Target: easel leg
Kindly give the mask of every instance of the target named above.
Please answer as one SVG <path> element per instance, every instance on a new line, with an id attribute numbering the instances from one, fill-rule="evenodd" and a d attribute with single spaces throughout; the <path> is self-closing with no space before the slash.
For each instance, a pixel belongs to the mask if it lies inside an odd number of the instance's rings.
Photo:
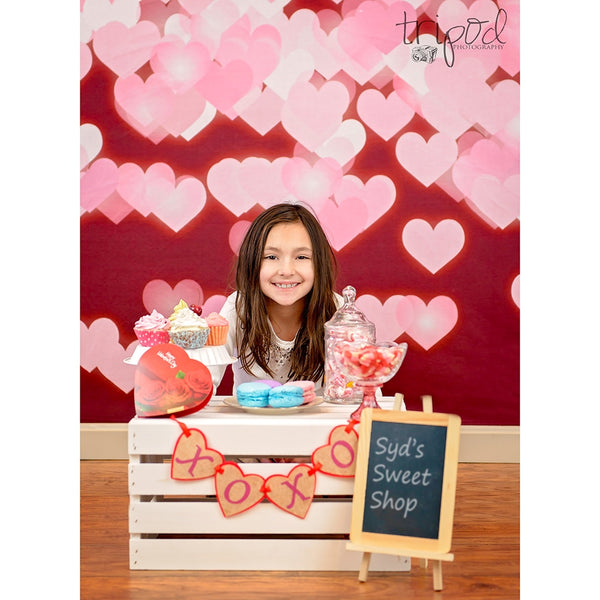
<path id="1" fill-rule="evenodd" d="M 438 560 L 433 560 L 433 585 L 434 591 L 438 591 L 442 590 L 443 586 L 442 581 L 442 561 Z"/>
<path id="2" fill-rule="evenodd" d="M 362 557 L 360 569 L 358 579 L 361 582 L 365 582 L 367 579 L 369 566 L 370 562 L 371 554 L 370 552 L 364 552 Z"/>

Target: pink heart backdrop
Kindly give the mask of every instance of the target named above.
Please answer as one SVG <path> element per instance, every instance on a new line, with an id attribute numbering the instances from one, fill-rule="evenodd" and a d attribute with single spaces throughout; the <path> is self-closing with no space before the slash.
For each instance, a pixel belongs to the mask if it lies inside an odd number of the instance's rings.
<path id="1" fill-rule="evenodd" d="M 81 418 L 83 422 L 125 422 L 134 415 L 133 388 L 134 368 L 122 362 L 135 346 L 134 321 L 154 308 L 166 314 L 180 298 L 217 311 L 231 289 L 232 265 L 247 225 L 261 210 L 277 202 L 298 200 L 310 205 L 321 220 L 339 260 L 338 291 L 350 283 L 358 289 L 358 305 L 377 326 L 378 338 L 409 342 L 409 352 L 397 376 L 384 387 L 384 393 L 403 392 L 409 408 L 418 409 L 421 395 L 432 394 L 436 411 L 458 413 L 465 424 L 519 424 L 519 2 L 512 0 L 245 0 L 81 0 Z M 219 393 L 229 393 L 232 379 L 227 376 Z"/>

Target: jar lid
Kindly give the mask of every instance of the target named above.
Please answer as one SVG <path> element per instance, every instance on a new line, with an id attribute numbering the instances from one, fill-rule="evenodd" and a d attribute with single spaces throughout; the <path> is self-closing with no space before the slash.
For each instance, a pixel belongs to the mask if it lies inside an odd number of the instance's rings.
<path id="1" fill-rule="evenodd" d="M 355 305 L 356 295 L 356 289 L 351 286 L 346 286 L 342 292 L 344 303 L 336 312 L 330 320 L 326 323 L 326 327 L 351 326 L 362 326 L 374 331 L 375 325 L 370 321 L 366 317 Z"/>

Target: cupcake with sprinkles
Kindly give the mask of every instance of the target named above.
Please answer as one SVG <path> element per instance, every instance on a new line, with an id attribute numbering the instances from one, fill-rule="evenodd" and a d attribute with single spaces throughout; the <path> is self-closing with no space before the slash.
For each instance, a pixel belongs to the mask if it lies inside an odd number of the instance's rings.
<path id="1" fill-rule="evenodd" d="M 182 300 L 174 309 L 174 313 L 169 317 L 170 325 L 169 333 L 171 342 L 186 349 L 197 349 L 203 347 L 206 343 L 209 333 L 209 328 L 205 319 L 194 313 Z"/>

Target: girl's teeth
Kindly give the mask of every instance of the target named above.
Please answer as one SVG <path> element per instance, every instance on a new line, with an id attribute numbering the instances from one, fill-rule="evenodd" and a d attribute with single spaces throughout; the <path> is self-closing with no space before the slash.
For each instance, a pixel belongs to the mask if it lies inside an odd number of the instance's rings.
<path id="1" fill-rule="evenodd" d="M 274 284 L 278 287 L 283 288 L 289 288 L 294 287 L 297 285 L 293 283 L 291 284 Z"/>

